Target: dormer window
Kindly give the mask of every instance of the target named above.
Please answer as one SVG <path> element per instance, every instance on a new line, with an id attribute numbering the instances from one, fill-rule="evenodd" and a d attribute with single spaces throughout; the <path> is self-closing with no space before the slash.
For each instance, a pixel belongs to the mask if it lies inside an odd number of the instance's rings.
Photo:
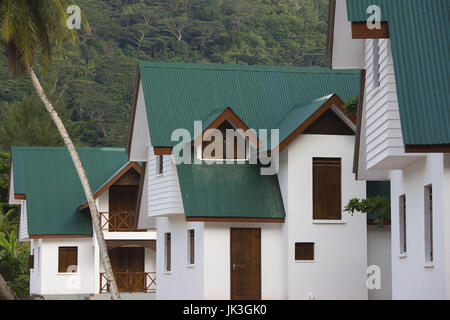
<path id="1" fill-rule="evenodd" d="M 372 43 L 373 59 L 373 88 L 375 89 L 380 87 L 380 64 L 379 39 L 377 39 L 379 38 L 373 39 Z"/>
<path id="2" fill-rule="evenodd" d="M 248 159 L 248 142 L 245 136 L 238 132 L 229 121 L 224 121 L 216 130 L 216 132 L 212 132 L 209 136 L 205 136 L 202 145 L 202 158 L 205 159 Z"/>

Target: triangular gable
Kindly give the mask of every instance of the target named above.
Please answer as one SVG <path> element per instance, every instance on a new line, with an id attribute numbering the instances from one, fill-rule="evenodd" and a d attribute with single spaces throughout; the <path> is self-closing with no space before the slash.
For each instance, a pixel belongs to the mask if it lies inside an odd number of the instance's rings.
<path id="1" fill-rule="evenodd" d="M 322 121 L 325 114 L 329 110 L 335 113 L 339 120 L 354 132 L 355 130 L 355 117 L 352 115 L 346 115 L 343 110 L 344 103 L 335 93 L 315 100 L 309 103 L 305 104 L 293 109 L 278 126 L 280 133 L 280 142 L 278 145 L 271 148 L 272 152 L 280 152 L 284 149 L 301 134 L 306 132 L 309 128 L 313 128 L 318 121 Z"/>
<path id="2" fill-rule="evenodd" d="M 236 129 L 240 129 L 246 132 L 249 128 L 237 115 L 229 106 L 224 111 L 218 114 L 214 114 L 207 119 L 202 132 L 202 136 L 194 137 L 193 146 L 197 146 L 203 141 L 209 137 L 208 130 L 217 129 L 223 124 L 227 121 L 234 125 Z M 257 146 L 259 145 L 259 141 L 256 135 L 250 132 L 249 133 L 248 138 L 253 145 Z"/>
<path id="3" fill-rule="evenodd" d="M 107 190 L 115 183 L 120 181 L 130 170 L 134 170 L 141 174 L 142 170 L 141 166 L 135 162 L 129 162 L 121 168 L 96 191 L 94 195 L 94 199 L 96 199 Z M 79 207 L 79 211 L 83 209 L 88 208 L 88 202 L 86 201 Z"/>

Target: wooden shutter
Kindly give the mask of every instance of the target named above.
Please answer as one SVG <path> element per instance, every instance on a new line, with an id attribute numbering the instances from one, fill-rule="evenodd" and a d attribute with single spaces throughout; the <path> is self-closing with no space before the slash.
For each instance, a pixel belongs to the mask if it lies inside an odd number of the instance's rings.
<path id="1" fill-rule="evenodd" d="M 69 272 L 76 272 L 77 268 L 68 271 L 69 266 L 73 266 L 77 267 L 77 247 L 59 247 L 58 250 L 58 272 L 62 273 Z"/>
<path id="2" fill-rule="evenodd" d="M 32 254 L 28 256 L 28 265 L 29 269 L 34 269 L 34 254 L 33 256 Z"/>
<path id="3" fill-rule="evenodd" d="M 313 218 L 316 219 L 337 220 L 341 219 L 341 158 L 313 158 Z"/>
<path id="4" fill-rule="evenodd" d="M 314 260 L 314 243 L 295 243 L 295 260 Z"/>

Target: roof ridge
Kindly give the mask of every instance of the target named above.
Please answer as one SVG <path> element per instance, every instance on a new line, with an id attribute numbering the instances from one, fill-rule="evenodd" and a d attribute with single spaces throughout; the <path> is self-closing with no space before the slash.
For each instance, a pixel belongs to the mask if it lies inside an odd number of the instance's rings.
<path id="1" fill-rule="evenodd" d="M 244 65 L 222 64 L 217 64 L 209 63 L 207 64 L 193 63 L 158 62 L 141 60 L 139 62 L 139 67 L 159 69 L 180 69 L 203 70 L 226 71 L 236 71 L 259 72 L 293 73 L 322 74 L 345 74 L 352 75 L 361 71 L 359 70 L 343 69 L 335 70 L 328 67 L 308 66 L 293 66 L 259 65 Z"/>
<path id="2" fill-rule="evenodd" d="M 11 150 L 18 150 L 37 151 L 67 151 L 67 148 L 64 146 L 11 146 Z M 125 148 L 107 147 L 76 147 L 77 150 L 88 151 L 116 151 L 125 152 Z"/>

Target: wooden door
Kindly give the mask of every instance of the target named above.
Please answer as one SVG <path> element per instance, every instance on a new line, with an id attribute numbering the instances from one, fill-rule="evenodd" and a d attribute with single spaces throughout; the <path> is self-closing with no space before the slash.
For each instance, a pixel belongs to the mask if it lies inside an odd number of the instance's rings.
<path id="1" fill-rule="evenodd" d="M 119 247 L 109 251 L 109 254 L 113 271 L 118 285 L 119 291 L 128 291 L 132 292 L 139 291 L 144 291 L 145 287 L 144 260 L 145 251 L 143 247 Z"/>
<path id="2" fill-rule="evenodd" d="M 138 190 L 138 186 L 131 186 L 113 185 L 109 191 L 109 220 L 110 222 L 109 227 L 109 231 L 124 231 L 133 229 L 134 221 L 134 216 L 137 204 Z"/>
<path id="3" fill-rule="evenodd" d="M 230 260 L 231 284 L 231 300 L 261 300 L 261 229 L 231 228 L 230 232 L 231 244 Z"/>

